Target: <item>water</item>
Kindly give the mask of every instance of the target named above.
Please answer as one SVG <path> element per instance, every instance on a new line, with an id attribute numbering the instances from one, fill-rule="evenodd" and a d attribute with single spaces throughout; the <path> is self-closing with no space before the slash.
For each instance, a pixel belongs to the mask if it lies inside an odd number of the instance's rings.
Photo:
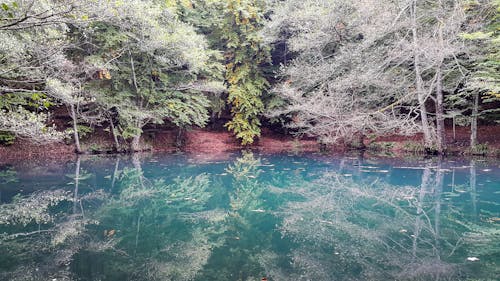
<path id="1" fill-rule="evenodd" d="M 142 155 L 115 157 L 89 156 L 67 162 L 20 162 L 0 167 L 0 280 L 264 280 L 402 280 L 500 280 L 500 163 L 492 160 L 363 159 L 359 157 L 335 157 L 316 154 L 297 155 L 261 155 L 249 152 L 226 155 Z"/>

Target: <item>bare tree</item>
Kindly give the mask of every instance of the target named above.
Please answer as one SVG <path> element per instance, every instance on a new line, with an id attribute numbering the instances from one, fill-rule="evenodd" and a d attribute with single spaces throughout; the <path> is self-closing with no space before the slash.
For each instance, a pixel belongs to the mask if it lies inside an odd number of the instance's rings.
<path id="1" fill-rule="evenodd" d="M 386 40 L 390 41 L 395 29 L 390 25 L 398 12 L 397 7 L 390 1 L 382 3 L 378 1 L 332 1 L 320 2 L 308 1 L 301 3 L 290 1 L 288 5 L 278 6 L 268 28 L 269 36 L 275 40 L 286 40 L 289 49 L 297 55 L 281 72 L 283 83 L 274 88 L 275 92 L 286 101 L 286 106 L 268 112 L 271 117 L 284 116 L 292 121 L 287 125 L 298 132 L 318 137 L 321 142 L 330 143 L 341 141 L 350 142 L 366 135 L 376 136 L 391 133 L 410 134 L 418 131 L 418 126 L 415 122 L 414 106 L 404 102 L 409 100 L 403 80 L 398 81 L 391 73 L 393 68 L 385 59 L 390 55 Z M 317 17 L 318 12 L 325 16 Z"/>
<path id="2" fill-rule="evenodd" d="M 300 132 L 319 137 L 322 141 L 331 142 L 353 138 L 360 135 L 381 135 L 390 133 L 411 134 L 421 130 L 423 134 L 425 147 L 430 151 L 444 152 L 446 148 L 445 131 L 445 94 L 457 90 L 464 77 L 464 70 L 457 57 L 466 50 L 459 36 L 463 29 L 465 19 L 464 6 L 461 0 L 421 1 L 412 0 L 390 1 L 331 1 L 319 2 L 309 1 L 298 3 L 289 0 L 285 5 L 278 4 L 267 31 L 270 42 L 285 41 L 289 50 L 295 55 L 294 59 L 281 69 L 282 83 L 273 90 L 288 103 L 281 108 L 271 110 L 270 117 L 285 116 L 290 121 L 288 126 Z M 429 110 L 432 102 L 436 110 Z"/>
<path id="3" fill-rule="evenodd" d="M 412 36 L 410 47 L 411 51 L 407 49 L 413 60 L 413 69 L 420 113 L 420 117 L 424 136 L 424 144 L 427 149 L 434 150 L 442 154 L 446 150 L 445 127 L 445 110 L 444 91 L 454 92 L 463 80 L 464 76 L 464 68 L 457 58 L 458 54 L 465 52 L 465 46 L 459 36 L 463 29 L 465 18 L 464 5 L 461 0 L 441 0 L 436 2 L 411 0 L 408 5 L 403 5 L 403 11 L 409 6 L 410 25 Z M 431 99 L 435 105 L 435 126 L 426 106 Z M 403 27 L 405 20 L 401 19 L 401 23 Z M 403 54 L 406 49 L 403 47 Z"/>
<path id="4" fill-rule="evenodd" d="M 410 5 L 411 23 L 412 42 L 413 52 L 413 59 L 415 75 L 415 84 L 417 93 L 417 97 L 419 105 L 421 122 L 422 126 L 422 130 L 424 135 L 424 145 L 427 147 L 431 147 L 433 142 L 432 140 L 433 136 L 432 136 L 428 118 L 428 114 L 426 106 L 426 93 L 423 87 L 422 75 L 420 59 L 419 38 L 418 34 L 417 11 L 417 0 L 413 0 Z"/>

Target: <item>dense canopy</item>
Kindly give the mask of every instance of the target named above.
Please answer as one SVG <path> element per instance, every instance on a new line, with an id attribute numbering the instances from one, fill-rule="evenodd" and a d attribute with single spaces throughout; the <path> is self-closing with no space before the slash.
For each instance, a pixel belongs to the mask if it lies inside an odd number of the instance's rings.
<path id="1" fill-rule="evenodd" d="M 499 20 L 500 2 L 496 0 L 432 0 L 362 1 L 234 0 L 135 0 L 129 1 L 17 0 L 0 2 L 0 143 L 9 144 L 16 138 L 41 143 L 74 140 L 76 152 L 82 152 L 80 138 L 98 128 L 108 132 L 115 142 L 115 150 L 140 150 L 144 129 L 158 124 L 166 128 L 177 128 L 179 135 L 188 128 L 211 125 L 229 130 L 244 145 L 251 144 L 259 138 L 262 126 L 299 135 L 314 137 L 321 143 L 363 143 L 363 139 L 393 134 L 410 135 L 423 133 L 423 146 L 428 151 L 444 152 L 446 148 L 445 127 L 451 122 L 471 127 L 471 149 L 478 145 L 477 122 L 494 123 L 499 120 Z M 69 122 L 58 125 L 53 116 L 65 108 Z"/>

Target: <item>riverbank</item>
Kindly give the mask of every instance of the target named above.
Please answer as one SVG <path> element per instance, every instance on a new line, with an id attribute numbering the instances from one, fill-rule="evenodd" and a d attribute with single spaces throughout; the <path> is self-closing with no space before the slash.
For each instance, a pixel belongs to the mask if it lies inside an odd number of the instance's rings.
<path id="1" fill-rule="evenodd" d="M 370 139 L 365 138 L 362 144 L 339 145 L 333 146 L 321 146 L 314 138 L 295 138 L 289 135 L 281 135 L 268 130 L 263 130 L 262 137 L 251 146 L 242 147 L 228 131 L 214 131 L 203 129 L 194 129 L 184 133 L 180 147 L 179 143 L 178 132 L 174 130 L 163 130 L 145 133 L 141 141 L 141 147 L 145 150 L 155 152 L 169 152 L 182 151 L 192 153 L 218 153 L 243 149 L 250 149 L 268 153 L 293 152 L 311 152 L 323 150 L 339 152 L 358 149 L 372 153 L 393 154 L 398 155 L 408 153 L 424 153 L 421 135 L 407 136 L 401 136 L 395 135 Z M 479 128 L 479 140 L 481 144 L 476 151 L 471 151 L 469 147 L 469 140 L 470 130 L 466 127 L 459 127 L 454 130 L 448 128 L 446 134 L 448 142 L 448 154 L 455 155 L 466 155 L 475 154 L 496 157 L 500 156 L 500 126 L 484 126 Z M 0 163 L 18 159 L 29 159 L 42 158 L 46 159 L 72 157 L 74 153 L 74 145 L 63 143 L 39 145 L 22 140 L 16 140 L 11 146 L 0 146 Z M 113 153 L 114 149 L 113 141 L 109 133 L 102 131 L 96 131 L 89 137 L 82 140 L 82 149 L 89 154 Z M 124 150 L 127 144 L 123 143 Z"/>
<path id="2" fill-rule="evenodd" d="M 454 129 L 448 126 L 445 131 L 445 136 L 448 155 L 478 155 L 494 157 L 500 157 L 500 126 L 480 126 L 478 129 L 478 144 L 475 149 L 470 150 L 470 127 L 457 127 Z M 388 151 L 392 153 L 425 153 L 425 149 L 423 145 L 423 134 L 418 134 L 413 136 L 401 136 L 395 135 L 379 137 L 372 141 L 369 140 L 365 141 L 366 148 L 371 151 Z"/>
<path id="3" fill-rule="evenodd" d="M 155 132 L 147 132 L 141 139 L 141 147 L 144 151 L 157 152 L 171 152 L 182 151 L 190 153 L 209 153 L 213 154 L 244 149 L 249 149 L 272 153 L 277 153 L 286 151 L 307 152 L 319 151 L 321 147 L 313 138 L 295 138 L 291 136 L 280 135 L 265 131 L 260 139 L 250 146 L 242 146 L 229 132 L 219 131 L 211 131 L 203 129 L 195 129 L 185 132 L 182 138 L 182 145 L 179 146 L 177 134 L 176 130 L 166 130 Z M 75 153 L 74 145 L 63 143 L 40 145 L 35 144 L 22 140 L 16 140 L 13 145 L 5 146 L 0 146 L 0 163 L 18 159 L 25 159 L 42 158 L 47 159 L 72 158 Z M 82 149 L 88 154 L 100 154 L 113 153 L 114 149 L 114 143 L 110 136 L 106 132 L 96 131 L 92 136 L 81 141 Z M 127 149 L 125 142 L 121 148 Z"/>

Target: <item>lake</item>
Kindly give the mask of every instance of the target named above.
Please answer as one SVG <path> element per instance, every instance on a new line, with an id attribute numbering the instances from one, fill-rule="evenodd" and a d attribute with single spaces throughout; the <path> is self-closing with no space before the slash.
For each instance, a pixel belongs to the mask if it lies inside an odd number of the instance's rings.
<path id="1" fill-rule="evenodd" d="M 230 154 L 208 155 L 184 154 L 109 156 L 83 156 L 71 161 L 20 161 L 0 167 L 0 280 L 296 280 L 500 280 L 500 162 L 492 159 L 444 159 L 416 157 L 411 159 L 369 158 L 315 154 L 290 155 L 284 154 L 267 155 L 244 151 Z"/>

